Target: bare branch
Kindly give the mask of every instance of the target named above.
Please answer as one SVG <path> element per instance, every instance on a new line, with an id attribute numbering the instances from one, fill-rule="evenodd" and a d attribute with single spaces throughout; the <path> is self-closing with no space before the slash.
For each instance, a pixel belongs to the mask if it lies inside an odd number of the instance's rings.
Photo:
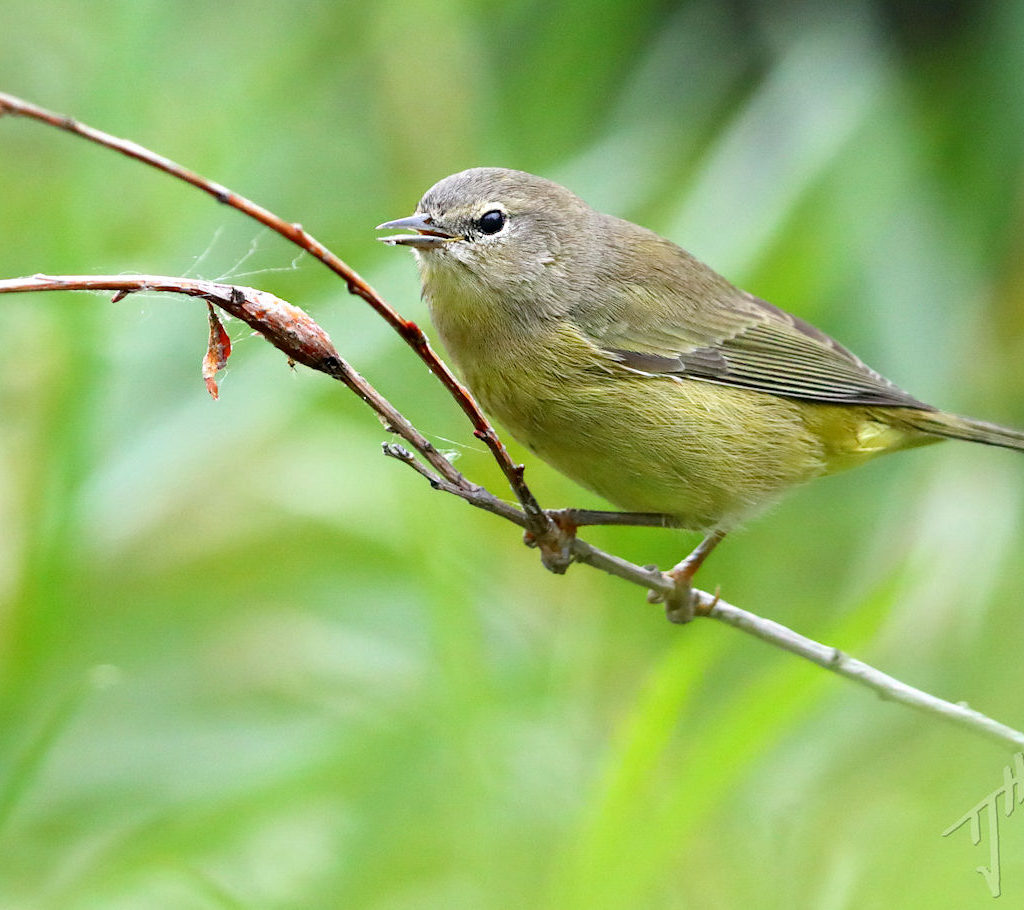
<path id="1" fill-rule="evenodd" d="M 382 395 L 339 355 L 326 332 L 304 311 L 267 292 L 245 287 L 221 284 L 204 280 L 148 275 L 72 275 L 58 276 L 36 275 L 29 277 L 0 280 L 0 293 L 67 290 L 117 291 L 117 300 L 132 292 L 146 291 L 178 293 L 200 298 L 221 308 L 249 325 L 292 360 L 324 373 L 342 382 L 378 413 L 387 428 L 403 438 L 425 458 L 435 470 L 457 488 L 474 486 Z"/>
<path id="2" fill-rule="evenodd" d="M 0 91 L 0 113 L 21 116 L 61 129 L 154 167 L 207 193 L 223 204 L 229 205 L 279 234 L 320 261 L 345 281 L 349 291 L 363 299 L 384 319 L 417 354 L 440 381 L 470 420 L 474 434 L 487 445 L 524 509 L 534 533 L 540 536 L 550 531 L 550 522 L 523 479 L 524 466 L 515 464 L 494 429 L 468 391 L 432 349 L 423 331 L 416 323 L 401 316 L 354 270 L 296 223 L 290 223 L 251 200 L 176 163 L 132 141 L 117 137 Z"/>
<path id="3" fill-rule="evenodd" d="M 908 685 L 841 651 L 812 640 L 774 621 L 756 615 L 698 590 L 697 614 L 717 619 L 768 643 L 804 658 L 823 668 L 874 690 L 883 699 L 902 703 L 922 712 L 936 716 L 1005 746 L 1018 750 L 1024 748 L 1024 733 L 1003 724 L 961 703 L 951 703 Z"/>

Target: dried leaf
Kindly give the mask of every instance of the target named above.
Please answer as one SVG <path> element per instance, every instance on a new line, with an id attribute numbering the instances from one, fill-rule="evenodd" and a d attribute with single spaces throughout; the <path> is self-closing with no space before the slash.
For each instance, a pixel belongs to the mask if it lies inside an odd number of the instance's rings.
<path id="1" fill-rule="evenodd" d="M 203 360 L 202 373 L 208 392 L 215 401 L 219 396 L 219 389 L 215 378 L 218 371 L 224 369 L 231 353 L 231 344 L 230 339 L 219 318 L 212 304 L 208 304 L 208 311 L 210 331 L 207 351 Z"/>

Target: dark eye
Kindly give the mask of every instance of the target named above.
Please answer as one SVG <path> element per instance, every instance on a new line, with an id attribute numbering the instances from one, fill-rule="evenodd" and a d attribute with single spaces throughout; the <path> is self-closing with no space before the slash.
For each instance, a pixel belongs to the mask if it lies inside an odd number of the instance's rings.
<path id="1" fill-rule="evenodd" d="M 499 210 L 492 210 L 485 213 L 478 219 L 477 225 L 482 234 L 491 235 L 496 233 L 504 227 L 506 219 L 505 214 Z"/>

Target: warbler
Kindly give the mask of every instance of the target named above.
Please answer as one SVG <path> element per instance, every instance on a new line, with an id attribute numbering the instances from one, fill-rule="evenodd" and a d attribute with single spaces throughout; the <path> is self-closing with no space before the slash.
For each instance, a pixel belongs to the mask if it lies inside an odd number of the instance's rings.
<path id="1" fill-rule="evenodd" d="M 816 327 L 737 287 L 682 248 L 642 226 L 596 211 L 562 185 L 521 171 L 475 167 L 443 179 L 425 193 L 412 216 L 380 224 L 378 228 L 416 232 L 378 239 L 414 249 L 431 318 L 456 368 L 484 410 L 547 463 L 624 510 L 669 515 L 675 524 L 707 534 L 701 546 L 673 571 L 684 585 L 724 534 L 769 505 L 794 486 L 889 453 L 953 438 L 1024 450 L 1023 432 L 938 410 L 906 393 Z"/>

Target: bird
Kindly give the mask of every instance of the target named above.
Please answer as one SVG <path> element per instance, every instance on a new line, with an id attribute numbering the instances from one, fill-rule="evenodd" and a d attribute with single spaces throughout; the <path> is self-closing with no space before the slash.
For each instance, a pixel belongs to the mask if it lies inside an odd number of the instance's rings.
<path id="1" fill-rule="evenodd" d="M 411 232 L 377 239 L 414 250 L 424 298 L 439 336 L 458 373 L 484 409 L 526 447 L 563 474 L 627 512 L 665 515 L 672 524 L 705 534 L 700 545 L 668 573 L 687 592 L 694 574 L 722 537 L 799 485 L 890 453 L 953 438 L 1024 451 L 1024 432 L 939 410 L 904 391 L 817 327 L 739 288 L 677 244 L 644 227 L 598 211 L 559 183 L 518 170 L 478 166 L 441 179 L 422 196 L 413 215 L 380 224 L 377 229 Z M 693 614 L 684 597 L 679 622 Z"/>

